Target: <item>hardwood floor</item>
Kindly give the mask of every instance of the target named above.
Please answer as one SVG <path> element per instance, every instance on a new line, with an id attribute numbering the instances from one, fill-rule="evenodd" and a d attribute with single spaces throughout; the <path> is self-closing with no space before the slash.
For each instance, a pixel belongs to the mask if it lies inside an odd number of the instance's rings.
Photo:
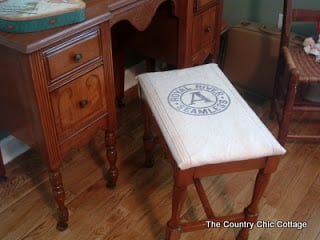
<path id="1" fill-rule="evenodd" d="M 120 174 L 117 187 L 113 190 L 106 189 L 103 176 L 106 170 L 103 132 L 99 132 L 89 146 L 70 151 L 65 158 L 62 172 L 66 194 L 66 203 L 70 213 L 69 228 L 62 233 L 55 230 L 56 212 L 45 167 L 36 152 L 30 151 L 6 165 L 8 181 L 0 185 L 0 239 L 5 240 L 32 239 L 43 239 L 84 240 L 88 239 L 121 240 L 164 240 L 165 225 L 170 216 L 172 182 L 171 169 L 159 147 L 155 155 L 156 161 L 155 166 L 149 169 L 143 167 L 144 157 L 142 141 L 143 128 L 139 103 L 135 90 L 131 89 L 126 97 L 126 107 L 118 111 L 119 124 L 117 133 L 118 163 Z M 320 240 L 320 144 L 313 144 L 293 142 L 286 145 L 288 152 L 282 160 L 267 189 L 260 204 L 260 220 L 272 222 L 280 221 L 307 221 L 308 227 L 301 230 L 294 228 L 254 228 L 249 235 L 251 240 Z M 234 210 L 238 211 L 248 203 L 255 172 L 250 172 L 213 177 L 202 179 L 210 200 L 218 215 Z M 183 234 L 181 240 L 207 239 L 234 240 L 239 228 L 213 228 L 207 230 Z M 194 187 L 189 187 L 183 218 L 187 220 L 201 218 L 204 214 Z M 269 102 L 259 103 L 250 102 L 254 109 L 272 131 L 276 133 L 276 124 L 268 118 Z M 312 131 L 320 129 L 317 121 L 310 121 L 307 130 Z M 303 127 L 297 124 L 294 128 L 298 130 Z"/>

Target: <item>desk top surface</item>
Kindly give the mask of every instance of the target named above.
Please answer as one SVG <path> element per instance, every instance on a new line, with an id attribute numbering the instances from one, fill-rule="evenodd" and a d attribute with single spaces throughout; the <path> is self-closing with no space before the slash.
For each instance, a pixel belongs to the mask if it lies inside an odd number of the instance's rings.
<path id="1" fill-rule="evenodd" d="M 117 14 L 117 12 L 122 12 L 134 5 L 141 4 L 149 0 L 85 0 L 86 6 L 86 20 L 82 22 L 48 30 L 38 32 L 28 33 L 8 33 L 0 31 L 0 45 L 2 45 L 21 52 L 24 53 L 30 53 L 37 50 L 47 46 L 65 37 L 65 36 L 74 34 L 98 24 L 105 22 L 111 19 L 113 15 Z"/>

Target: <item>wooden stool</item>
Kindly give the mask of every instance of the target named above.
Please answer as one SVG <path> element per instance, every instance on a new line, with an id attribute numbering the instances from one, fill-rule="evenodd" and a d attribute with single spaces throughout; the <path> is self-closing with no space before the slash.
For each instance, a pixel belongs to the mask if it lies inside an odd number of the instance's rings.
<path id="1" fill-rule="evenodd" d="M 144 140 L 147 162 L 152 164 L 152 148 L 159 139 L 172 165 L 174 172 L 174 184 L 172 200 L 172 215 L 167 224 L 166 239 L 174 240 L 179 239 L 181 233 L 207 228 L 207 221 L 220 222 L 229 221 L 249 223 L 256 223 L 258 216 L 258 203 L 269 181 L 271 173 L 275 171 L 280 160 L 279 156 L 284 154 L 285 150 L 277 141 L 237 92 L 215 63 L 180 70 L 152 73 L 147 73 L 137 76 L 140 87 L 140 96 L 142 100 L 144 114 L 145 128 Z M 217 175 L 254 169 L 258 170 L 251 203 L 242 212 L 226 216 L 215 216 L 200 181 L 201 177 Z M 208 219 L 194 222 L 180 223 L 180 216 L 185 198 L 187 188 L 193 181 Z M 240 232 L 237 239 L 248 239 L 249 228 L 243 228 Z M 152 135 L 152 126 L 155 126 L 159 138 Z"/>

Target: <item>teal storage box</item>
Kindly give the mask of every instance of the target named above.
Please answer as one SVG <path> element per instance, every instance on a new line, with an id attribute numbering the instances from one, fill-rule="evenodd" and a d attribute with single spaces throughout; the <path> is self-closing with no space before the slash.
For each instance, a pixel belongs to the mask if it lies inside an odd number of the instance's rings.
<path id="1" fill-rule="evenodd" d="M 86 4 L 80 0 L 0 0 L 0 30 L 7 32 L 23 33 L 26 32 L 34 32 L 53 28 L 75 23 L 85 20 L 85 8 Z"/>

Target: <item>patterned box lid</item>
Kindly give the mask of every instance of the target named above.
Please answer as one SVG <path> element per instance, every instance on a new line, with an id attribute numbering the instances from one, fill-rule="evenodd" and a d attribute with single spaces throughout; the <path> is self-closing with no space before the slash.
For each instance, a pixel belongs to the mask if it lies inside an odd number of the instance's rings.
<path id="1" fill-rule="evenodd" d="M 0 30 L 11 32 L 29 32 L 38 31 L 82 21 L 85 19 L 84 11 L 87 4 L 81 0 L 0 0 Z"/>

